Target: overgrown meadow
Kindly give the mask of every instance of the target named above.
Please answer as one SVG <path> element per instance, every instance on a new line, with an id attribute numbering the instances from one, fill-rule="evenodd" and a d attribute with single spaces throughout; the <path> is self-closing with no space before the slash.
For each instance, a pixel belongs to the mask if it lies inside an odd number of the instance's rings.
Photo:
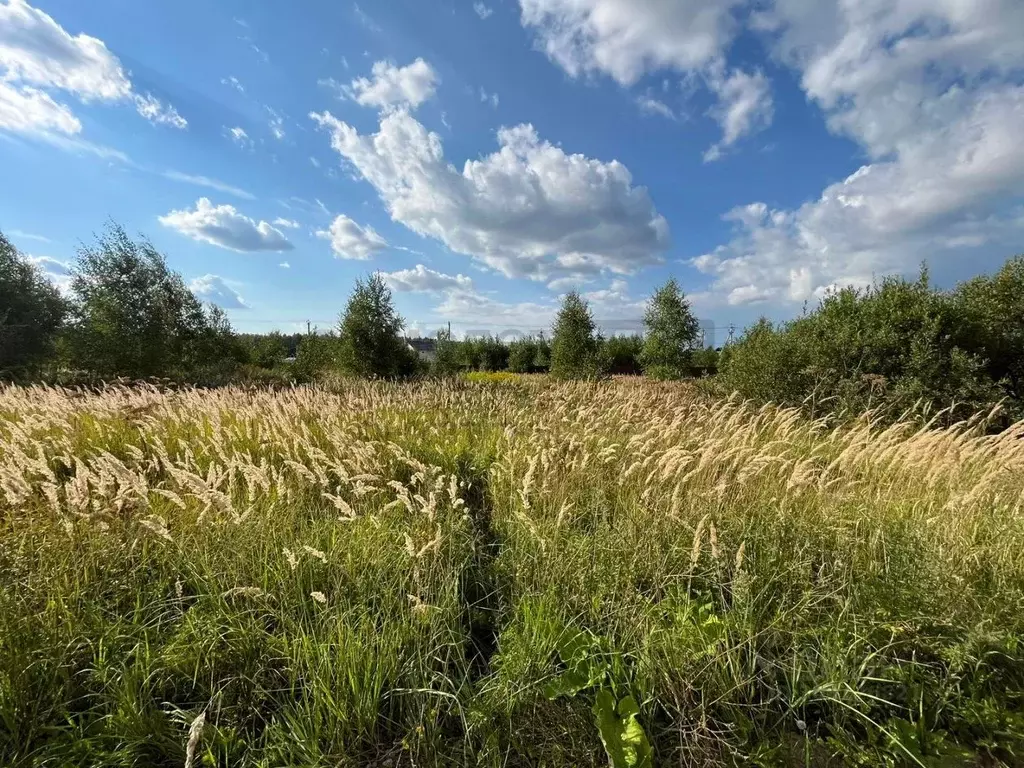
<path id="1" fill-rule="evenodd" d="M 1024 765 L 1024 424 L 990 435 L 984 417 L 941 430 L 901 424 L 811 422 L 795 412 L 706 397 L 687 385 L 634 380 L 571 384 L 510 377 L 500 381 L 345 383 L 273 391 L 230 388 L 209 391 L 114 387 L 98 392 L 32 387 L 0 388 L 0 766 L 291 766 Z"/>

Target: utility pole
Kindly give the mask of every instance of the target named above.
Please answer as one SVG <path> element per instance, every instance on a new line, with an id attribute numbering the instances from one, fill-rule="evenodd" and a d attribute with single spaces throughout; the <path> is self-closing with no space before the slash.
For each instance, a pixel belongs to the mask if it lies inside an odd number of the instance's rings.
<path id="1" fill-rule="evenodd" d="M 311 321 L 307 319 L 307 336 L 312 334 L 311 333 Z"/>

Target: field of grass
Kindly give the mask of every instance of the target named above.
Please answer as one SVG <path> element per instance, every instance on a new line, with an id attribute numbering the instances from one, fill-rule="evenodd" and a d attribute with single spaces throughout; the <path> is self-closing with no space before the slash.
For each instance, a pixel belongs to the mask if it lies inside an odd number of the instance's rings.
<path id="1" fill-rule="evenodd" d="M 529 376 L 520 380 L 337 385 L 327 389 L 178 391 L 115 388 L 95 394 L 40 388 L 0 388 L 0 766 L 312 766 L 1024 765 L 1024 425 L 994 437 L 980 423 L 942 430 L 810 423 L 795 413 L 710 399 L 682 385 L 623 380 L 594 384 L 560 384 Z"/>

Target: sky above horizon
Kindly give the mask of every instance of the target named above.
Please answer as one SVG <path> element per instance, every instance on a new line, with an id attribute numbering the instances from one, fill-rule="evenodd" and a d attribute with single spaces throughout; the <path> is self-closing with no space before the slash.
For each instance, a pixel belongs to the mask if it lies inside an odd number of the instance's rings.
<path id="1" fill-rule="evenodd" d="M 111 220 L 149 238 L 202 299 L 222 305 L 239 331 L 292 331 L 333 325 L 357 277 L 383 272 L 411 332 L 427 333 L 450 323 L 456 332 L 528 332 L 549 328 L 561 295 L 573 288 L 585 295 L 605 333 L 638 329 L 647 295 L 673 275 L 718 343 L 759 317 L 791 318 L 835 286 L 866 285 L 887 274 L 913 275 L 925 261 L 940 288 L 993 269 L 1024 248 L 1024 5 L 1014 0 L 396 0 L 284 3 L 271 0 L 184 0 L 162 4 L 115 0 L 0 0 L 0 230 L 61 285 L 78 247 Z"/>

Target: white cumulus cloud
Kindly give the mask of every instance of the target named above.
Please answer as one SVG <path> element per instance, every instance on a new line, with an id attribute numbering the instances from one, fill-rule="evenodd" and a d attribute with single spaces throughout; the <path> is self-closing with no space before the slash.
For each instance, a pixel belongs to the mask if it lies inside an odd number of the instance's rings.
<path id="1" fill-rule="evenodd" d="M 590 72 L 606 73 L 623 85 L 631 85 L 647 72 L 661 69 L 698 70 L 717 60 L 733 38 L 737 25 L 732 13 L 733 9 L 743 4 L 743 0 L 520 0 L 522 24 L 536 31 L 539 45 L 549 57 L 574 77 Z"/>
<path id="2" fill-rule="evenodd" d="M 522 25 L 535 31 L 538 46 L 573 78 L 592 73 L 606 74 L 624 86 L 632 86 L 645 74 L 661 71 L 676 71 L 685 77 L 700 76 L 719 101 L 710 114 L 724 127 L 724 137 L 708 154 L 711 160 L 742 136 L 770 122 L 772 115 L 767 79 L 760 73 L 748 75 L 737 70 L 728 76 L 724 72 L 728 49 L 740 28 L 735 12 L 747 4 L 747 0 L 519 0 Z M 640 99 L 641 109 L 667 116 L 670 111 L 657 101 Z"/>
<path id="3" fill-rule="evenodd" d="M 189 286 L 190 290 L 201 300 L 215 304 L 224 309 L 247 309 L 248 307 L 242 296 L 221 277 L 213 274 L 208 274 L 192 280 Z"/>
<path id="4" fill-rule="evenodd" d="M 372 78 L 363 77 L 354 79 L 349 86 L 342 86 L 343 92 L 362 106 L 373 106 L 384 109 L 402 106 L 417 107 L 432 97 L 440 80 L 433 68 L 420 57 L 405 67 L 399 67 L 388 61 L 378 61 L 372 66 Z"/>
<path id="5" fill-rule="evenodd" d="M 473 286 L 472 280 L 468 277 L 460 274 L 456 275 L 449 275 L 428 268 L 421 264 L 417 264 L 414 268 L 387 273 L 382 275 L 393 289 L 400 292 L 444 293 L 453 290 L 471 290 Z"/>
<path id="6" fill-rule="evenodd" d="M 290 243 L 282 232 L 265 221 L 256 221 L 242 214 L 230 205 L 215 206 L 206 198 L 200 198 L 192 210 L 175 210 L 157 219 L 161 224 L 193 239 L 238 252 L 255 252 L 264 251 L 281 252 L 293 250 L 294 246 Z"/>
<path id="7" fill-rule="evenodd" d="M 59 91 L 73 95 L 82 102 L 125 102 L 133 104 L 140 115 L 152 122 L 183 129 L 188 123 L 171 105 L 165 104 L 151 94 L 136 92 L 119 60 L 100 39 L 84 34 L 71 35 L 49 15 L 21 0 L 8 0 L 0 5 L 0 97 L 0 128 L 25 133 L 39 131 L 67 135 L 80 133 L 81 126 L 66 105 L 57 103 L 48 92 Z M 20 112 L 21 118 L 12 117 Z"/>
<path id="8" fill-rule="evenodd" d="M 669 243 L 668 226 L 643 187 L 633 186 L 630 170 L 616 160 L 607 162 L 569 153 L 539 138 L 531 124 L 499 129 L 497 151 L 478 159 L 467 160 L 460 171 L 445 159 L 441 139 L 403 110 L 383 115 L 377 134 L 365 135 L 326 112 L 309 116 L 331 135 L 331 145 L 378 193 L 393 219 L 417 233 L 437 239 L 452 250 L 473 257 L 507 275 L 545 281 L 567 275 L 594 274 L 606 270 L 625 274 L 660 260 Z"/>
<path id="9" fill-rule="evenodd" d="M 28 256 L 27 260 L 42 271 L 58 275 L 70 275 L 71 268 L 71 264 L 46 256 Z"/>
<path id="10" fill-rule="evenodd" d="M 1024 119 L 1024 88 L 1018 75 L 1024 70 L 1024 5 L 1014 0 L 952 0 L 928 5 L 909 0 L 882 3 L 814 2 L 807 0 L 778 0 L 772 9 L 756 17 L 757 28 L 767 35 L 777 60 L 796 69 L 806 95 L 824 110 L 830 130 L 856 141 L 870 161 L 799 208 L 772 210 L 762 202 L 739 207 L 727 215 L 737 228 L 732 240 L 694 261 L 694 265 L 714 278 L 713 293 L 734 304 L 762 301 L 800 302 L 819 296 L 833 286 L 868 284 L 874 275 L 911 272 L 923 258 L 967 258 L 995 248 L 1008 254 L 1019 248 L 1024 198 L 1024 145 L 1019 138 Z"/>
<path id="11" fill-rule="evenodd" d="M 339 258 L 357 260 L 368 260 L 375 254 L 387 248 L 387 242 L 371 226 L 362 227 L 346 215 L 338 215 L 327 230 L 321 230 L 316 233 L 318 237 L 328 240 L 335 255 Z"/>

